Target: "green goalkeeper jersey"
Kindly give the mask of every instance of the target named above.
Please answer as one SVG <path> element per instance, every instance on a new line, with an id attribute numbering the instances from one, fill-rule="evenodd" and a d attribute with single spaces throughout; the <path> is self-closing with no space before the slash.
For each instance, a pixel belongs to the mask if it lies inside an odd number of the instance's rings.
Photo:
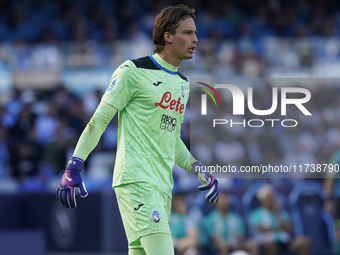
<path id="1" fill-rule="evenodd" d="M 128 60 L 115 70 L 112 76 L 109 87 L 103 96 L 102 100 L 118 109 L 118 116 L 119 120 L 117 152 L 113 178 L 113 188 L 125 184 L 137 182 L 146 182 L 157 187 L 171 197 L 173 185 L 172 170 L 174 166 L 176 143 L 180 142 L 180 131 L 189 95 L 189 85 L 187 79 L 176 70 L 178 69 L 165 61 L 157 54 L 156 54 L 133 60 Z"/>

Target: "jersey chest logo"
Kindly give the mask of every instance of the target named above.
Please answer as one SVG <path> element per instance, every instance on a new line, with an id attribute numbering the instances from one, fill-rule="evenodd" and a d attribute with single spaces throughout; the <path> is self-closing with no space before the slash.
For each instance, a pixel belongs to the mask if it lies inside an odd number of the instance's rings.
<path id="1" fill-rule="evenodd" d="M 177 100 L 173 99 L 172 100 L 172 96 L 171 92 L 168 91 L 163 94 L 163 95 L 160 102 L 156 102 L 155 105 L 161 107 L 162 109 L 166 109 L 175 110 L 175 111 L 180 113 L 181 114 L 183 113 L 185 106 L 182 102 L 181 104 L 181 99 L 179 96 Z"/>
<path id="2" fill-rule="evenodd" d="M 162 81 L 157 81 L 157 83 L 153 83 L 154 86 L 158 86 L 158 85 L 162 84 Z"/>

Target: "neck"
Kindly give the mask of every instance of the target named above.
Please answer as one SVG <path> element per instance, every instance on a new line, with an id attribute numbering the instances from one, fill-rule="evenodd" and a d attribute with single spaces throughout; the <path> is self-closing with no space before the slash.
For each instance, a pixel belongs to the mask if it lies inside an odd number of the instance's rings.
<path id="1" fill-rule="evenodd" d="M 168 63 L 176 67 L 178 67 L 180 65 L 181 61 L 182 60 L 175 57 L 171 54 L 172 53 L 166 50 L 161 51 L 163 52 L 158 53 L 159 56 Z"/>
<path id="2" fill-rule="evenodd" d="M 223 214 L 223 216 L 227 215 L 228 211 L 226 210 L 219 210 L 222 216 Z"/>
<path id="3" fill-rule="evenodd" d="M 266 210 L 271 211 L 271 207 L 267 206 L 263 206 Z"/>

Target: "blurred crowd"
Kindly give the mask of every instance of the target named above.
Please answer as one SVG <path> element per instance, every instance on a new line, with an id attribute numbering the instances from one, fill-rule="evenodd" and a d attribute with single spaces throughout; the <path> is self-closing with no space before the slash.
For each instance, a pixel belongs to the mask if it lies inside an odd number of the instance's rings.
<path id="1" fill-rule="evenodd" d="M 108 83 L 111 73 L 126 59 L 137 58 L 153 52 L 151 37 L 154 19 L 159 10 L 178 1 L 159 0 L 128 1 L 92 0 L 78 1 L 64 0 L 46 1 L 0 0 L 0 141 L 0 193 L 54 192 L 59 182 L 66 163 L 72 154 L 79 136 L 94 112 Z M 196 24 L 199 43 L 193 61 L 182 62 L 181 72 L 188 77 L 308 77 L 339 77 L 340 59 L 340 17 L 340 2 L 329 0 L 273 0 L 209 1 L 188 0 L 180 2 L 195 8 L 197 12 Z M 248 127 L 233 129 L 221 127 L 217 133 L 225 135 L 216 138 L 210 133 L 204 133 L 195 122 L 198 112 L 193 105 L 188 104 L 181 135 L 186 146 L 205 164 L 257 165 L 261 163 L 275 165 L 285 164 L 326 163 L 340 164 L 340 121 L 339 85 L 320 84 L 311 89 L 313 99 L 305 105 L 314 117 L 308 118 L 292 107 L 285 119 L 292 118 L 298 120 L 298 127 L 289 129 L 278 125 L 254 129 Z M 175 166 L 173 171 L 175 186 L 175 195 L 171 227 L 177 254 L 196 254 L 208 247 L 207 240 L 212 240 L 214 253 L 223 254 L 241 249 L 256 255 L 261 247 L 268 250 L 266 254 L 274 254 L 282 248 L 306 255 L 311 246 L 308 238 L 293 242 L 289 215 L 285 212 L 279 213 L 281 209 L 269 195 L 259 195 L 268 210 L 258 211 L 250 216 L 239 210 L 228 194 L 221 195 L 221 203 L 210 209 L 204 204 L 200 204 L 203 215 L 196 211 L 191 211 L 190 203 L 196 199 L 191 197 L 183 203 L 187 195 L 197 188 L 197 180 L 189 177 L 187 172 Z M 89 191 L 110 190 L 117 142 L 117 117 L 115 117 L 105 131 L 98 145 L 85 162 L 84 180 Z M 221 190 L 235 191 L 239 197 L 258 179 L 220 178 Z M 328 209 L 336 218 L 340 217 L 340 185 L 340 181 L 331 184 L 326 182 L 327 200 L 337 199 L 339 203 L 330 205 Z M 258 109 L 269 109 L 271 105 L 272 84 L 254 88 L 254 93 L 261 99 L 254 106 Z M 274 187 L 287 195 L 303 179 L 284 178 L 268 180 Z M 263 241 L 248 240 L 252 232 L 269 232 L 278 227 L 280 239 L 263 247 Z M 272 230 L 261 227 L 261 214 L 273 216 L 276 220 Z M 34 89 L 37 82 L 49 84 L 42 89 Z M 256 115 L 246 112 L 245 119 L 256 119 Z M 283 119 L 277 110 L 270 118 Z M 233 104 L 229 102 L 224 106 L 230 110 Z M 190 142 L 189 136 L 201 138 Z M 279 231 L 289 231 L 289 238 Z M 215 145 L 207 150 L 208 143 Z"/>
<path id="2" fill-rule="evenodd" d="M 298 125 L 294 128 L 285 128 L 277 121 L 273 127 L 267 123 L 261 128 L 244 127 L 239 125 L 233 128 L 227 125 L 222 125 L 215 128 L 214 132 L 204 126 L 204 122 L 196 117 L 200 110 L 192 103 L 188 104 L 184 123 L 182 127 L 182 139 L 191 150 L 194 156 L 207 165 L 226 165 L 230 164 L 237 167 L 263 164 L 280 165 L 328 164 L 332 154 L 340 148 L 340 125 L 339 121 L 340 109 L 338 101 L 340 90 L 339 86 L 319 84 L 316 88 L 311 90 L 312 98 L 305 106 L 311 112 L 312 116 L 305 116 L 300 110 L 290 107 L 284 119 L 297 119 Z M 94 112 L 103 94 L 103 90 L 96 90 L 81 96 L 76 95 L 64 86 L 59 86 L 53 90 L 13 90 L 10 99 L 0 105 L 0 181 L 7 177 L 30 189 L 43 191 L 53 186 L 64 169 L 66 161 L 72 154 L 78 138 Z M 100 143 L 88 159 L 85 173 L 99 177 L 99 179 L 90 178 L 95 190 L 100 189 L 104 181 L 110 184 L 116 146 L 117 132 L 117 118 L 114 118 L 104 133 Z M 272 178 L 271 182 L 278 186 L 292 185 L 300 180 L 294 177 L 304 178 L 313 177 L 313 172 L 297 176 L 293 174 L 287 175 L 285 179 L 277 178 L 276 173 L 270 174 L 262 177 Z M 255 96 L 261 96 L 262 100 L 254 106 L 259 109 L 269 109 L 272 103 L 271 99 L 272 87 L 268 85 L 255 90 Z M 187 187 L 188 191 L 196 186 L 196 182 L 184 171 L 176 166 L 174 170 L 174 177 L 176 185 Z M 221 178 L 221 185 L 227 188 L 236 188 L 241 189 L 255 180 Z M 103 166 L 102 174 L 92 168 L 91 162 L 100 161 Z M 278 119 L 283 119 L 279 109 L 267 118 Z M 259 118 L 248 111 L 244 117 L 246 120 Z M 236 121 L 242 122 L 242 118 L 230 115 L 225 115 L 226 119 L 232 118 Z M 231 113 L 232 106 L 229 102 L 222 110 Z M 329 177 L 329 175 L 320 175 L 315 177 Z M 193 99 L 201 97 L 192 94 Z"/>
<path id="3" fill-rule="evenodd" d="M 340 88 L 336 80 L 326 79 L 295 79 L 291 85 L 299 87 L 299 83 L 310 83 L 306 88 L 310 90 L 312 99 L 303 105 L 312 115 L 306 115 L 295 106 L 288 106 L 286 115 L 282 115 L 280 104 L 281 100 L 279 95 L 278 107 L 274 113 L 266 116 L 259 116 L 252 113 L 246 108 L 245 115 L 232 115 L 233 101 L 224 99 L 224 92 L 221 88 L 218 91 L 222 98 L 223 106 L 215 107 L 208 107 L 208 114 L 213 115 L 212 119 L 228 119 L 228 124 L 213 126 L 209 118 L 207 124 L 200 111 L 200 95 L 196 95 L 197 90 L 192 94 L 191 107 L 191 138 L 197 138 L 191 140 L 192 153 L 208 165 L 226 165 L 230 164 L 238 167 L 242 166 L 267 165 L 277 166 L 281 165 L 288 166 L 292 164 L 297 166 L 307 164 L 328 164 L 333 153 L 340 148 L 340 124 L 339 120 L 340 108 L 338 99 L 340 95 Z M 255 87 L 253 99 L 255 109 L 270 109 L 273 103 L 272 94 L 273 88 L 278 86 L 274 82 L 284 81 L 289 88 L 289 79 L 277 79 L 271 81 L 263 82 L 263 86 Z M 296 173 L 277 176 L 289 178 L 299 177 L 306 178 L 315 176 L 315 172 L 306 171 L 304 167 L 304 176 Z M 286 119 L 292 119 L 297 122 L 285 123 L 284 125 L 297 125 L 293 128 L 284 127 L 281 122 Z M 253 119 L 262 119 L 262 124 L 256 121 L 248 126 L 248 121 Z M 291 93 L 291 98 L 299 98 L 303 94 Z M 272 124 L 264 119 L 276 119 Z M 231 121 L 239 123 L 246 123 L 230 125 Z M 204 137 L 199 139 L 201 132 L 204 132 Z M 275 178 L 276 173 L 268 176 Z M 259 126 L 263 124 L 262 128 L 249 126 Z M 284 181 L 280 179 L 278 183 Z M 194 103 L 195 99 L 199 101 Z M 319 176 L 324 177 L 328 175 Z"/>
<path id="4" fill-rule="evenodd" d="M 21 91 L 19 90 L 14 90 L 11 99 L 0 107 L 0 182 L 4 183 L 3 192 L 16 192 L 20 190 L 25 192 L 33 192 L 49 190 L 48 184 L 51 183 L 51 192 L 55 187 L 53 182 L 54 178 L 59 179 L 67 160 L 72 154 L 78 139 L 80 135 L 96 108 L 103 92 L 97 91 L 84 98 L 79 98 L 64 87 L 60 86 L 56 90 L 45 92 L 40 94 L 30 90 Z M 117 130 L 117 125 L 116 121 L 112 121 L 94 152 L 98 151 L 105 152 L 114 153 L 116 148 Z M 113 167 L 114 159 L 113 155 L 110 163 Z M 99 170 L 97 176 L 101 175 Z"/>
<path id="5" fill-rule="evenodd" d="M 1 0 L 0 5 L 1 16 L 0 23 L 0 39 L 4 42 L 0 48 L 0 70 L 3 77 L 13 77 L 1 80 L 0 92 L 0 182 L 6 177 L 13 181 L 3 181 L 7 185 L 1 190 L 16 190 L 23 186 L 25 190 L 53 190 L 66 161 L 72 153 L 76 142 L 95 109 L 114 69 L 126 59 L 135 58 L 151 53 L 153 47 L 150 38 L 154 16 L 161 8 L 177 2 L 167 1 L 37 1 L 11 1 Z M 259 1 L 252 0 L 234 1 L 191 1 L 183 2 L 197 9 L 196 23 L 198 36 L 201 40 L 193 61 L 182 62 L 181 71 L 188 77 L 207 76 L 260 77 L 285 77 L 294 74 L 299 77 L 338 77 L 340 40 L 332 38 L 338 34 L 338 3 L 334 1 L 281 1 L 277 0 Z M 260 161 L 274 165 L 288 162 L 301 163 L 327 163 L 332 153 L 340 146 L 340 126 L 338 122 L 339 108 L 338 100 L 339 90 L 337 86 L 322 86 L 312 93 L 313 100 L 307 104 L 314 118 L 306 119 L 291 112 L 300 124 L 295 129 L 284 129 L 279 125 L 256 130 L 247 128 L 225 132 L 224 143 L 216 143 L 216 148 L 206 151 L 198 145 L 191 149 L 204 163 L 218 162 L 240 165 L 257 165 Z M 115 118 L 105 132 L 99 145 L 87 161 L 90 189 L 99 190 L 104 182 L 109 187 L 116 146 L 117 122 Z M 271 104 L 271 85 L 254 89 L 263 99 L 257 108 L 268 109 Z M 57 73 L 55 82 L 37 91 L 32 84 L 43 81 L 46 77 L 41 74 L 26 78 L 27 74 L 42 70 L 50 77 Z M 174 172 L 175 183 L 189 187 L 194 186 L 191 179 L 187 178 L 176 166 Z M 189 115 L 191 110 L 189 104 L 186 119 L 182 129 L 182 137 L 188 147 L 190 130 Z M 224 180 L 220 181 L 226 188 L 247 186 L 249 180 Z M 91 161 L 103 164 L 103 172 L 93 174 Z M 199 142 L 214 141 L 207 133 Z M 281 179 L 273 181 L 278 185 L 286 185 Z M 232 151 L 227 155 L 221 154 L 223 150 Z M 2 91 L 6 80 L 8 90 Z M 247 119 L 256 117 L 246 114 Z M 278 110 L 272 117 L 277 117 Z M 231 102 L 226 107 L 231 108 Z M 195 131 L 194 124 L 191 131 Z"/>
<path id="6" fill-rule="evenodd" d="M 263 0 L 221 1 L 189 0 L 180 2 L 193 7 L 197 10 L 196 24 L 199 41 L 195 56 L 195 61 L 183 63 L 181 68 L 191 75 L 217 75 L 221 76 L 229 75 L 254 76 L 265 75 L 312 76 L 321 77 L 336 76 L 339 65 L 339 44 L 338 36 L 340 32 L 339 4 L 337 1 L 311 0 L 285 1 L 281 0 Z M 5 67 L 20 71 L 51 68 L 58 71 L 62 68 L 97 67 L 117 67 L 122 61 L 148 54 L 153 50 L 151 38 L 155 15 L 164 7 L 179 2 L 166 0 L 124 1 L 95 0 L 75 1 L 66 0 L 58 1 L 44 1 L 40 0 L 24 1 L 0 0 L 0 71 Z"/>
<path id="7" fill-rule="evenodd" d="M 95 0 L 77 1 L 66 0 L 58 1 L 45 1 L 39 0 L 29 1 L 15 0 L 17 1 L 0 0 L 0 41 L 14 41 L 23 40 L 32 42 L 43 41 L 47 42 L 58 41 L 83 40 L 87 39 L 105 42 L 120 39 L 130 39 L 143 36 L 148 38 L 151 33 L 155 15 L 164 7 L 181 3 L 187 4 L 197 10 L 197 24 L 198 36 L 202 38 L 224 39 L 232 38 L 272 36 L 320 36 L 325 37 L 338 36 L 340 23 L 339 14 L 339 5 L 338 1 L 310 0 L 287 1 L 281 0 L 246 0 L 238 1 L 234 0 L 226 1 L 189 0 L 183 1 L 161 0 L 162 1 L 148 0 L 138 1 L 134 0 L 124 1 Z"/>
<path id="8" fill-rule="evenodd" d="M 269 255 L 288 254 L 304 255 L 313 254 L 339 254 L 339 239 L 335 240 L 334 227 L 332 223 L 321 216 L 326 211 L 321 205 L 323 200 L 322 192 L 322 186 L 315 182 L 308 182 L 294 188 L 288 196 L 289 200 L 279 192 L 273 185 L 266 183 L 260 183 L 249 186 L 241 200 L 232 192 L 221 191 L 219 202 L 214 205 L 201 203 L 204 197 L 199 195 L 195 197 L 179 191 L 174 194 L 170 225 L 174 244 L 177 255 L 206 255 L 210 254 L 219 255 L 254 255 L 265 254 Z M 310 218 L 316 223 L 311 224 Z"/>

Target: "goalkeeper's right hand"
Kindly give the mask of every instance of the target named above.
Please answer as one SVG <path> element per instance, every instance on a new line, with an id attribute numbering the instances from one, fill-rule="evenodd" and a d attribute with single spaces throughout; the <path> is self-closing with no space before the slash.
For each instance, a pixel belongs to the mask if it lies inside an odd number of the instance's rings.
<path id="1" fill-rule="evenodd" d="M 203 169 L 201 168 L 205 166 L 201 163 L 202 162 L 196 161 L 191 165 L 191 172 L 195 174 L 198 178 L 201 184 L 198 188 L 201 191 L 209 190 L 205 197 L 209 202 L 214 202 L 214 203 L 218 202 L 219 196 L 218 182 L 216 178 L 211 174 L 209 172 L 197 171 L 197 169 Z"/>
<path id="2" fill-rule="evenodd" d="M 68 209 L 72 208 L 73 209 L 77 207 L 75 195 L 75 188 L 78 188 L 80 191 L 80 196 L 83 198 L 88 195 L 84 182 L 83 182 L 80 174 L 83 168 L 84 161 L 81 158 L 73 156 L 69 161 L 66 167 L 65 172 L 57 189 L 56 194 L 57 199 Z"/>

